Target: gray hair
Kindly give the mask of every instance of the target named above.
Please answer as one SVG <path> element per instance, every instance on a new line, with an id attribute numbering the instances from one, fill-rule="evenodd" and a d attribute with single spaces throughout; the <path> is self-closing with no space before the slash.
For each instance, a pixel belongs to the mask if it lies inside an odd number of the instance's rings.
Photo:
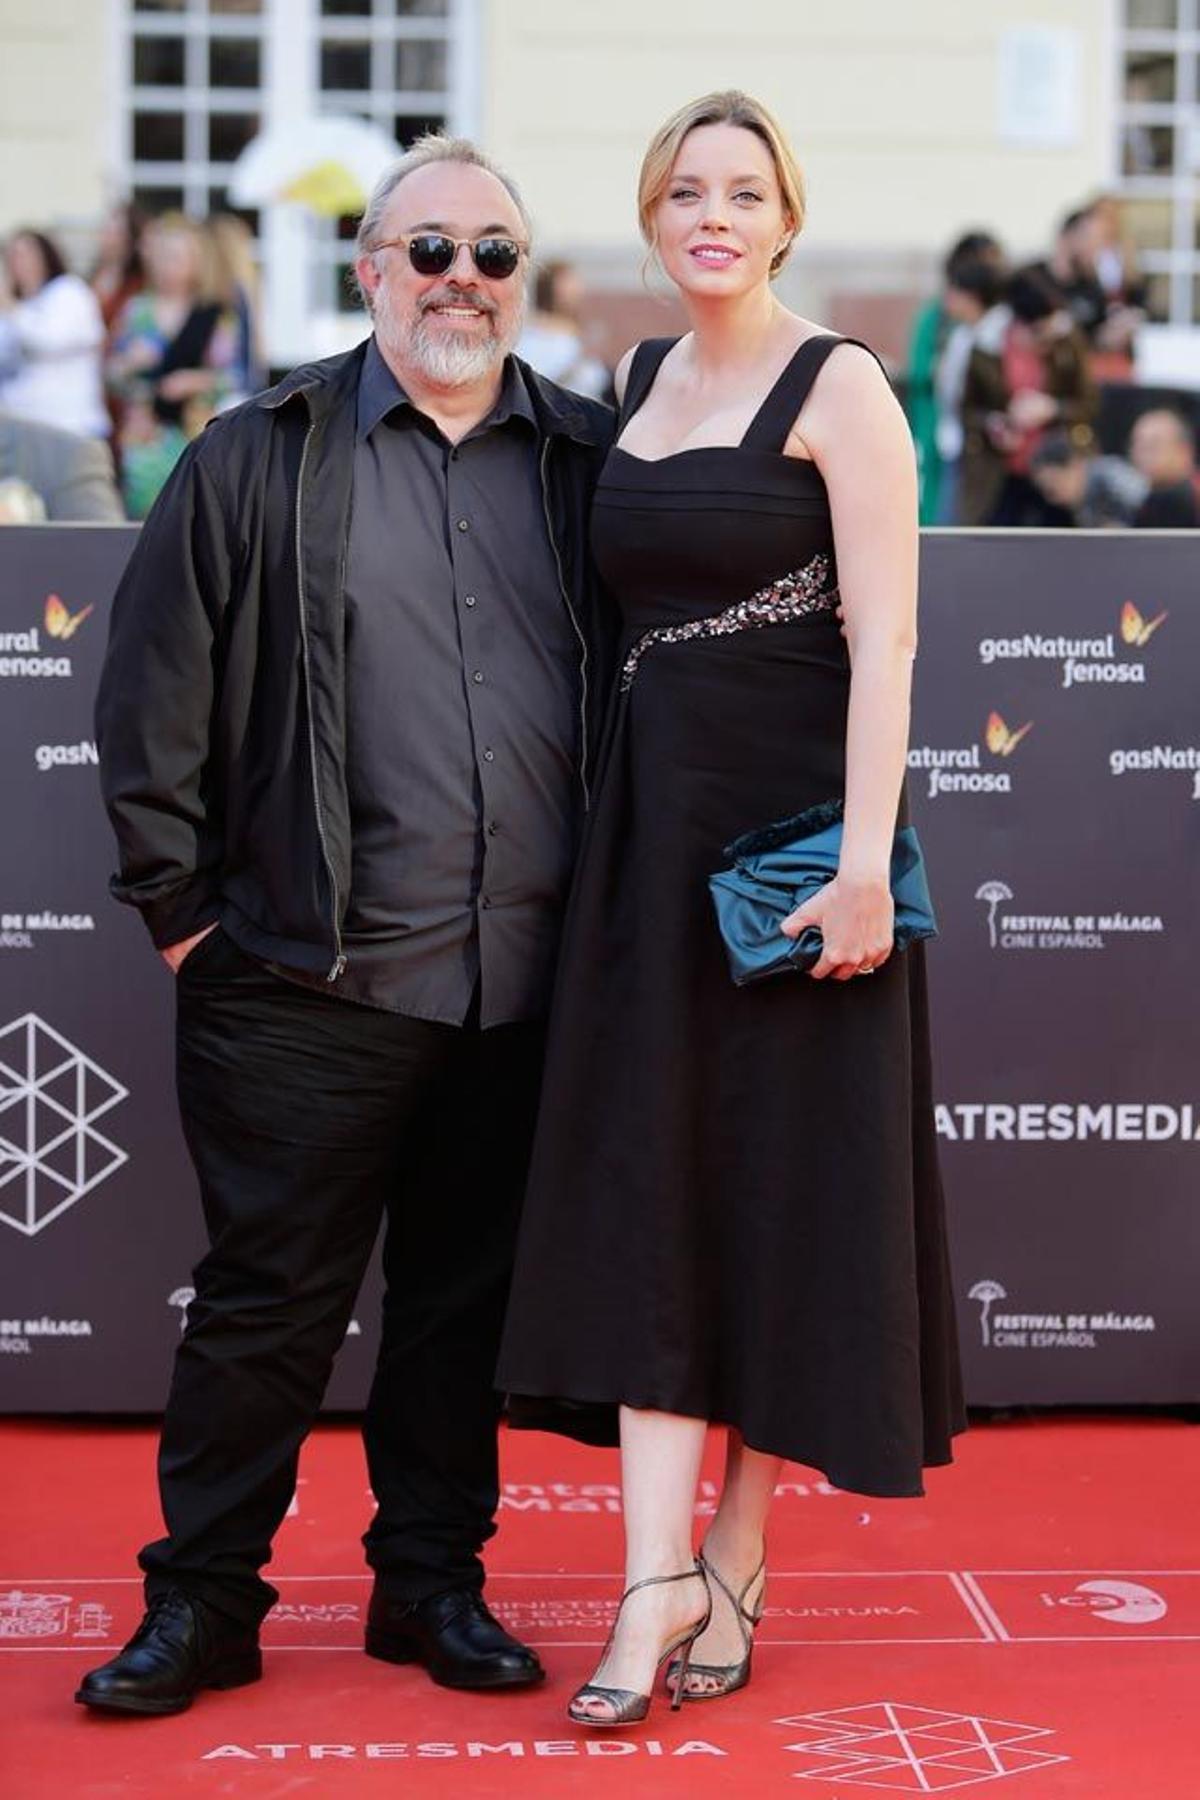
<path id="1" fill-rule="evenodd" d="M 484 152 L 469 139 L 437 133 L 426 133 L 415 140 L 407 152 L 385 171 L 373 190 L 359 224 L 355 248 L 356 258 L 370 254 L 380 234 L 383 216 L 391 196 L 403 180 L 418 169 L 431 164 L 449 163 L 482 169 L 494 176 L 506 190 L 519 212 L 527 238 L 532 237 L 532 221 L 516 183 Z"/>

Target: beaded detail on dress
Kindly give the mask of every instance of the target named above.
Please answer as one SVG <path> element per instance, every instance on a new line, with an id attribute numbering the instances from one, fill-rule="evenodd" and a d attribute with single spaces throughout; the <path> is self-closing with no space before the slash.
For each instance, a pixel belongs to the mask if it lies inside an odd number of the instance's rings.
<path id="1" fill-rule="evenodd" d="M 704 637 L 722 636 L 771 625 L 790 623 L 809 616 L 836 610 L 839 598 L 837 587 L 824 587 L 830 572 L 830 556 L 820 551 L 804 566 L 781 577 L 749 597 L 713 615 L 648 630 L 633 645 L 623 665 L 619 684 L 621 693 L 630 690 L 643 656 L 653 644 L 672 644 Z"/>

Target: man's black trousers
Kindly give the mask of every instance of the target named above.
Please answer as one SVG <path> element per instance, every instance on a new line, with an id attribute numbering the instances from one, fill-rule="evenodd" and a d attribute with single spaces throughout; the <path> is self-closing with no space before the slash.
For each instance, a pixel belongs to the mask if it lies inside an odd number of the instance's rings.
<path id="1" fill-rule="evenodd" d="M 167 1406 L 159 1458 L 160 1492 L 168 1536 L 142 1550 L 147 1594 L 180 1585 L 240 1621 L 256 1624 L 277 1596 L 259 1574 L 292 1497 L 300 1447 L 316 1416 L 382 1218 L 386 1293 L 380 1356 L 364 1422 L 368 1467 L 377 1510 L 364 1540 L 370 1565 L 391 1596 L 411 1600 L 483 1580 L 478 1550 L 493 1531 L 498 1492 L 494 1371 L 536 1109 L 544 1033 L 539 1023 L 480 1030 L 473 1014 L 462 1028 L 372 1010 L 284 980 L 245 954 L 218 928 L 189 955 L 178 974 L 177 1081 L 184 1131 L 200 1184 L 210 1249 L 200 1263 Z"/>

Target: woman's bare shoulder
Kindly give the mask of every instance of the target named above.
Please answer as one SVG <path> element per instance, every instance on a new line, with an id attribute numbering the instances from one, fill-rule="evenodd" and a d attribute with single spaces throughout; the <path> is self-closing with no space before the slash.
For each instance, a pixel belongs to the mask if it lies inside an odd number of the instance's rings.
<path id="1" fill-rule="evenodd" d="M 867 343 L 835 333 L 821 333 L 837 340 L 821 365 L 820 380 L 814 383 L 812 394 L 814 406 L 830 406 L 841 410 L 844 406 L 864 404 L 875 408 L 895 401 L 891 378 L 882 359 Z"/>

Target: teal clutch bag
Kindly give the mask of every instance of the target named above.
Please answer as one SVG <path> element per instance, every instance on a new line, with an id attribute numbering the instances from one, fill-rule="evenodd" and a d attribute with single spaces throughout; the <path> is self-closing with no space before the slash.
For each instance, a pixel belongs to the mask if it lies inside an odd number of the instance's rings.
<path id="1" fill-rule="evenodd" d="M 781 922 L 836 876 L 841 849 L 843 802 L 837 799 L 745 835 L 724 848 L 733 865 L 710 876 L 709 885 L 734 984 L 744 986 L 773 975 L 812 968 L 821 954 L 822 940 L 818 928 L 806 928 L 795 941 L 781 935 Z M 895 833 L 889 879 L 895 907 L 894 945 L 897 950 L 937 934 L 922 851 L 914 828 L 906 825 Z"/>

